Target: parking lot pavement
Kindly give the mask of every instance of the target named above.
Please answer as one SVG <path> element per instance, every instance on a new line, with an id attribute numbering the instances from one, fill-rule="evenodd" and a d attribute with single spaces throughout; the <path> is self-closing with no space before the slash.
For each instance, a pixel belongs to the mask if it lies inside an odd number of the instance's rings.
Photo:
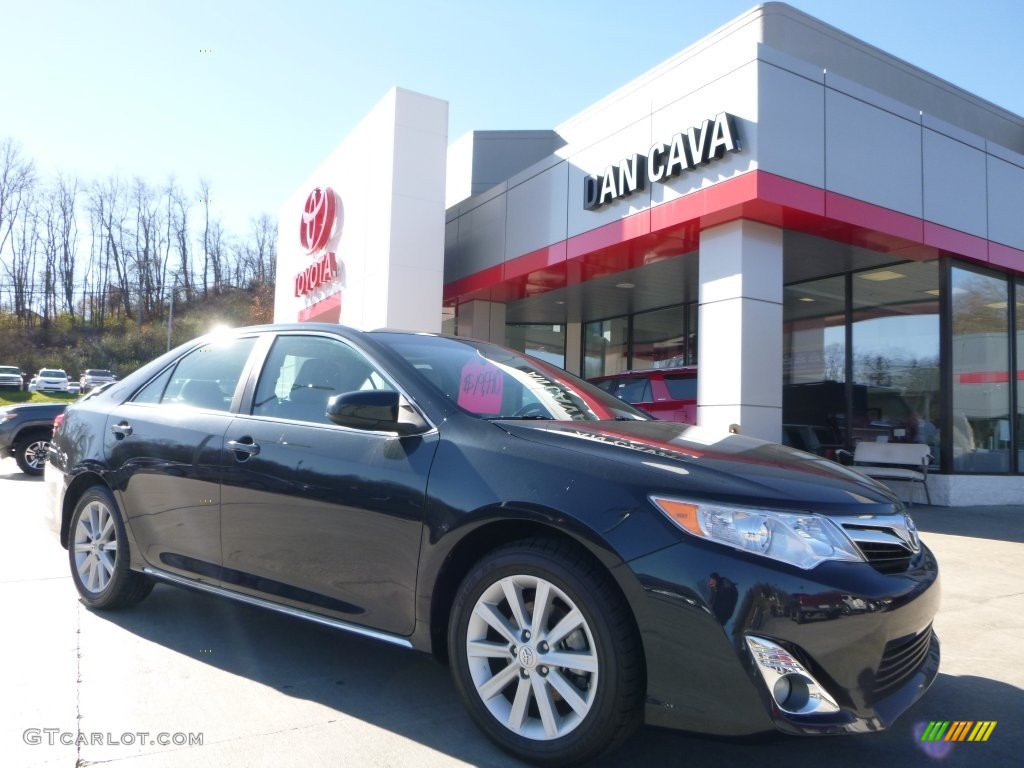
<path id="1" fill-rule="evenodd" d="M 0 460 L 0 495 L 8 546 L 0 562 L 0 599 L 5 610 L 0 640 L 0 766 L 70 766 L 106 763 L 116 766 L 521 766 L 489 744 L 463 712 L 446 669 L 428 657 L 206 595 L 159 585 L 148 599 L 129 612 L 93 613 L 80 606 L 68 573 L 67 557 L 41 519 L 45 495 L 42 483 L 21 474 L 12 460 Z M 1024 634 L 1024 507 L 972 510 L 951 510 L 918 506 L 913 510 L 924 538 L 937 553 L 942 567 L 944 604 L 935 624 L 943 644 L 942 673 L 930 692 L 888 732 L 856 737 L 800 739 L 776 737 L 747 741 L 714 739 L 648 728 L 602 766 L 662 765 L 769 766 L 818 765 L 827 759 L 829 766 L 902 765 L 999 766 L 1017 764 L 1024 749 L 1024 666 L 1018 661 Z M 994 720 L 998 723 L 988 742 L 923 745 L 918 737 L 930 720 Z"/>

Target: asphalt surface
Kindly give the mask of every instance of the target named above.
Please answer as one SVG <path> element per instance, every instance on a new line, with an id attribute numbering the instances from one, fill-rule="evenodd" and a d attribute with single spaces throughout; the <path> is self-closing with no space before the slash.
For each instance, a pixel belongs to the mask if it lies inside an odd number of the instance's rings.
<path id="1" fill-rule="evenodd" d="M 141 605 L 124 612 L 92 613 L 77 601 L 65 553 L 42 520 L 45 495 L 42 481 L 22 475 L 12 459 L 0 460 L 0 526 L 7 544 L 0 559 L 0 766 L 250 766 L 520 766 L 486 740 L 465 715 L 445 667 L 425 656 L 261 610 L 160 584 Z M 944 601 L 935 625 L 944 650 L 940 676 L 928 694 L 888 732 L 863 736 L 801 739 L 780 736 L 748 741 L 714 739 L 647 727 L 601 766 L 806 766 L 929 765 L 1001 767 L 1020 764 L 1024 749 L 1024 665 L 1019 657 L 1024 643 L 1024 506 L 952 510 L 918 505 L 912 511 L 924 538 L 940 558 Z M 930 720 L 997 720 L 988 742 L 922 744 L 918 738 Z M 188 744 L 189 735 L 201 735 L 202 744 Z"/>

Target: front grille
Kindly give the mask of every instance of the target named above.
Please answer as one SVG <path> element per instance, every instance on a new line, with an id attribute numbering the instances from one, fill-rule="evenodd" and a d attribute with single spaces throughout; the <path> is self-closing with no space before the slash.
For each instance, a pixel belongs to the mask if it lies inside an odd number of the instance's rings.
<path id="1" fill-rule="evenodd" d="M 897 688 L 914 675 L 927 658 L 929 652 L 932 635 L 931 625 L 920 634 L 892 641 L 886 645 L 874 680 L 873 695 L 876 700 L 882 698 L 890 692 Z"/>
<path id="2" fill-rule="evenodd" d="M 875 542 L 864 542 L 856 541 L 858 546 L 868 562 L 877 570 L 884 574 L 904 573 L 909 567 L 913 554 L 907 547 L 898 544 Z"/>
<path id="3" fill-rule="evenodd" d="M 859 522 L 842 522 L 843 528 L 861 551 L 867 562 L 882 574 L 893 574 L 906 572 L 910 568 L 912 561 L 917 553 L 911 547 L 908 541 L 916 541 L 916 537 L 901 536 L 893 526 L 863 524 Z"/>

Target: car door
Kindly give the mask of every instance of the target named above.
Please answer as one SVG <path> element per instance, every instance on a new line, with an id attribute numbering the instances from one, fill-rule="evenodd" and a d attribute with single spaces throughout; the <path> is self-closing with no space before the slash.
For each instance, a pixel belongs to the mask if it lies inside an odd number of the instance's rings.
<path id="1" fill-rule="evenodd" d="M 326 416 L 327 399 L 337 393 L 362 389 L 395 389 L 395 384 L 367 356 L 336 336 L 297 332 L 277 336 L 254 386 L 247 413 L 236 416 L 227 429 L 222 490 L 222 540 L 225 579 L 238 589 L 299 608 L 392 633 L 407 634 L 413 630 L 416 577 L 428 472 L 437 444 L 437 431 L 403 437 L 336 426 Z"/>
<path id="2" fill-rule="evenodd" d="M 229 412 L 256 338 L 250 338 L 207 344 L 185 355 L 108 415 L 104 439 L 114 490 L 142 557 L 155 568 L 208 581 L 219 581 L 221 560 L 220 531 L 220 472 L 224 433 L 232 418 Z"/>

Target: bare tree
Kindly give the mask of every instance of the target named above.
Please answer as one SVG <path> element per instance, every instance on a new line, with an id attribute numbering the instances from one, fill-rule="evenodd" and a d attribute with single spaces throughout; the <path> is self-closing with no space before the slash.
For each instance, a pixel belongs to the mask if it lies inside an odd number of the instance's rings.
<path id="1" fill-rule="evenodd" d="M 115 295 L 126 315 L 130 317 L 132 312 L 128 256 L 125 252 L 125 220 L 127 216 L 124 193 L 120 180 L 116 177 L 110 177 L 105 184 L 97 183 L 93 184 L 89 196 L 89 206 L 99 230 L 101 241 L 101 282 L 98 289 L 107 296 L 108 309 L 113 309 L 109 298 Z M 110 284 L 109 271 L 112 266 L 118 282 L 114 285 Z"/>
<path id="2" fill-rule="evenodd" d="M 4 271 L 11 281 L 10 292 L 14 313 L 21 318 L 25 318 L 30 297 L 27 282 L 33 273 L 24 271 L 29 267 L 24 259 L 29 258 L 29 250 L 35 246 L 28 241 L 34 238 L 34 225 L 26 226 L 25 221 L 30 218 L 31 198 L 36 181 L 36 176 L 33 163 L 23 156 L 20 146 L 11 139 L 5 139 L 0 142 L 0 261 L 3 265 Z M 20 233 L 15 233 L 15 226 L 20 221 L 23 228 Z M 10 260 L 4 260 L 4 253 L 10 251 Z"/>
<path id="3" fill-rule="evenodd" d="M 78 179 L 68 180 L 62 177 L 57 180 L 56 195 L 59 256 L 58 269 L 64 308 L 70 317 L 73 325 L 75 318 L 75 304 L 74 300 L 75 284 L 75 267 L 78 245 L 77 209 Z"/>
<path id="4" fill-rule="evenodd" d="M 210 219 L 209 215 L 210 195 L 210 185 L 207 179 L 200 179 L 200 195 L 204 210 L 204 228 L 202 240 L 204 257 L 203 262 L 202 283 L 204 296 L 208 295 L 209 291 L 210 249 Z"/>
<path id="5" fill-rule="evenodd" d="M 9 280 L 14 314 L 23 321 L 31 323 L 32 317 L 31 311 L 35 290 L 35 279 L 39 241 L 37 226 L 37 215 L 34 209 L 33 193 L 30 189 L 23 193 L 21 201 L 23 208 L 21 215 L 14 220 L 9 231 L 8 243 L 10 252 L 10 260 L 4 262 L 4 268 Z"/>

